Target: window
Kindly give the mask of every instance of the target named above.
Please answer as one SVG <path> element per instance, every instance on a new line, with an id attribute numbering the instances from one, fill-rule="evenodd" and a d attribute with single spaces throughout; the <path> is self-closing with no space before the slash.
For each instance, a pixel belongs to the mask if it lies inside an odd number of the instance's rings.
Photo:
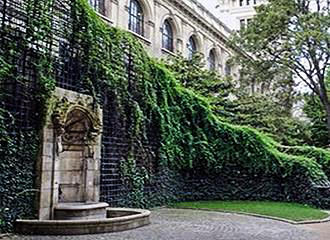
<path id="1" fill-rule="evenodd" d="M 257 3 L 257 0 L 254 0 L 254 5 L 258 4 Z"/>
<path id="2" fill-rule="evenodd" d="M 231 66 L 227 63 L 226 62 L 225 69 L 225 74 L 226 76 L 230 76 L 232 71 L 231 68 Z"/>
<path id="3" fill-rule="evenodd" d="M 138 34 L 143 36 L 144 34 L 144 15 L 141 6 L 138 1 L 134 0 L 132 0 L 130 1 L 129 14 L 129 30 L 130 30 Z"/>
<path id="4" fill-rule="evenodd" d="M 216 70 L 216 56 L 215 51 L 216 50 L 212 49 L 209 54 L 208 61 L 210 71 L 211 70 Z"/>
<path id="5" fill-rule="evenodd" d="M 246 5 L 250 5 L 250 0 L 246 0 Z"/>
<path id="6" fill-rule="evenodd" d="M 88 0 L 90 5 L 95 11 L 99 11 L 99 6 L 100 8 L 99 4 L 99 0 Z"/>
<path id="7" fill-rule="evenodd" d="M 173 36 L 173 32 L 172 27 L 169 21 L 167 20 L 165 20 L 163 25 L 162 32 L 162 47 L 172 52 L 174 51 Z"/>
<path id="8" fill-rule="evenodd" d="M 196 42 L 193 36 L 192 35 L 189 39 L 188 44 L 188 59 L 192 59 L 193 55 L 197 52 L 197 47 Z"/>
<path id="9" fill-rule="evenodd" d="M 241 30 L 250 25 L 251 24 L 253 19 L 251 18 L 249 19 L 241 19 L 240 22 L 240 28 Z"/>
<path id="10" fill-rule="evenodd" d="M 244 29 L 245 27 L 245 19 L 241 19 L 240 22 L 240 29 Z"/>
<path id="11" fill-rule="evenodd" d="M 239 2 L 239 6 L 243 6 L 243 4 L 244 0 L 240 0 Z"/>

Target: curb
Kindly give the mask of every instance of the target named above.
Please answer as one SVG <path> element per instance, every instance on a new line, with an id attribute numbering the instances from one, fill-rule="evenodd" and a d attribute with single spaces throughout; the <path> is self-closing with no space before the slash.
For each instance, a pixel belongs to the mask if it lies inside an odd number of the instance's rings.
<path id="1" fill-rule="evenodd" d="M 226 210 L 207 209 L 203 208 L 175 208 L 178 209 L 182 209 L 197 210 L 206 211 L 219 212 L 226 213 L 243 215 L 261 218 L 279 221 L 287 223 L 294 225 L 314 224 L 330 222 L 330 216 L 324 219 L 313 220 L 299 221 L 295 221 L 281 218 L 257 214 L 243 212 Z M 325 212 L 329 214 L 329 212 L 325 211 L 323 212 Z"/>
<path id="2" fill-rule="evenodd" d="M 12 234 L 8 233 L 4 233 L 6 234 L 0 234 L 0 239 L 5 239 L 5 238 L 10 236 Z"/>

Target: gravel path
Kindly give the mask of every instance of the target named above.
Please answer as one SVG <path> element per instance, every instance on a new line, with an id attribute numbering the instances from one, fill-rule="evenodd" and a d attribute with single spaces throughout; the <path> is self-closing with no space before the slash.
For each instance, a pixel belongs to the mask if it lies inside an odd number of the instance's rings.
<path id="1" fill-rule="evenodd" d="M 176 209 L 158 209 L 152 211 L 151 225 L 141 228 L 125 232 L 114 233 L 93 235 L 69 236 L 13 236 L 8 239 L 13 240 L 106 240 L 320 240 L 321 235 L 316 231 L 307 227 L 293 225 L 282 222 L 266 219 L 236 214 L 225 213 L 205 211 Z"/>

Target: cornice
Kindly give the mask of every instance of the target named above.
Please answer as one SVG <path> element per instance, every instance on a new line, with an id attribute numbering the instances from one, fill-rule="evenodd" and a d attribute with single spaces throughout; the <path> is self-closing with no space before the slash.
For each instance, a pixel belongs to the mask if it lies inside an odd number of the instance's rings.
<path id="1" fill-rule="evenodd" d="M 163 0 L 163 2 L 165 2 L 169 3 L 176 8 L 183 14 L 189 17 L 190 18 L 202 28 L 199 29 L 204 29 L 209 33 L 214 36 L 218 39 L 228 48 L 240 54 L 242 54 L 247 57 L 249 57 L 249 55 L 237 48 L 232 46 L 228 46 L 229 38 L 222 33 L 219 29 L 215 28 L 215 26 L 211 24 L 201 15 L 188 5 L 181 0 Z M 194 0 L 190 0 L 193 4 L 208 14 L 208 16 L 212 18 L 219 26 L 220 28 L 224 28 L 228 33 L 232 33 L 232 29 L 231 31 L 228 26 L 227 26 L 223 23 L 204 7 L 202 6 Z M 160 3 L 160 0 L 157 1 Z M 186 22 L 188 25 L 187 21 L 183 21 Z"/>
<path id="2" fill-rule="evenodd" d="M 208 23 L 203 16 L 202 16 L 189 6 L 181 0 L 163 0 L 163 2 L 167 2 L 174 6 L 176 8 L 183 14 L 187 16 L 193 20 L 193 22 L 198 23 L 196 24 L 200 25 L 201 29 L 204 29 L 213 35 L 217 37 L 216 38 L 220 39 L 223 43 L 226 43 L 230 40 L 219 30 L 214 28 L 216 27 L 209 23 Z M 222 27 L 228 30 L 228 32 L 231 32 L 228 27 L 223 24 L 220 20 L 216 19 L 216 17 L 209 12 L 207 12 L 218 25 L 219 23 L 219 27 Z M 197 7 L 202 8 L 200 9 L 204 11 L 206 10 L 197 5 Z M 184 23 L 187 23 L 187 21 L 183 20 Z"/>

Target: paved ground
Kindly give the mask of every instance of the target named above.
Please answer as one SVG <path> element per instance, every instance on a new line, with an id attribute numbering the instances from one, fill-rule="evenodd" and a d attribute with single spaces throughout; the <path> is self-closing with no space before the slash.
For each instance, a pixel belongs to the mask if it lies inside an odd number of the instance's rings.
<path id="1" fill-rule="evenodd" d="M 318 240 L 330 240 L 330 222 L 326 222 L 328 223 L 311 224 L 303 225 L 301 227 L 306 230 L 312 232 L 314 232 L 316 236 L 319 236 Z"/>
<path id="2" fill-rule="evenodd" d="M 171 209 L 159 209 L 152 211 L 152 224 L 148 226 L 141 228 L 125 232 L 94 235 L 70 236 L 14 236 L 9 239 L 14 240 L 18 240 L 22 239 L 27 240 L 330 240 L 330 236 L 315 227 L 316 225 L 297 226 L 277 221 L 235 214 L 224 213 L 204 211 Z M 322 230 L 330 229 L 330 224 L 324 224 Z"/>

